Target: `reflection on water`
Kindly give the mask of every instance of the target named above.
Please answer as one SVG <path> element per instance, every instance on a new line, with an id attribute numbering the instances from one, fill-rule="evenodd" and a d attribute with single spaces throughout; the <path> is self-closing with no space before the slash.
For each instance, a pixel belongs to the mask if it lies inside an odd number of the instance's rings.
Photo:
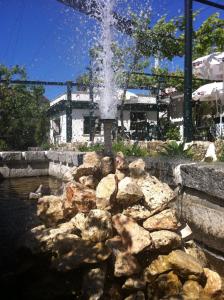
<path id="1" fill-rule="evenodd" d="M 15 253 L 15 249 L 17 244 L 25 232 L 29 229 L 37 225 L 39 221 L 36 216 L 36 206 L 37 200 L 29 200 L 29 193 L 35 191 L 39 186 L 41 184 L 50 190 L 52 194 L 55 194 L 61 185 L 61 181 L 48 177 L 35 177 L 31 178 L 6 179 L 0 183 L 0 254 L 0 268 L 1 272 L 4 270 L 9 270 L 14 265 Z"/>

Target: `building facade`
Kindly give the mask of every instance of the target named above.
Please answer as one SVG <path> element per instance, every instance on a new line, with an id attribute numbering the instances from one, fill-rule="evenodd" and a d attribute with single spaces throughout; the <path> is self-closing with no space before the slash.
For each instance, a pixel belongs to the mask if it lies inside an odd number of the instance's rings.
<path id="1" fill-rule="evenodd" d="M 100 120 L 100 114 L 98 104 L 100 100 L 97 95 L 94 96 L 94 100 L 92 103 L 88 92 L 76 92 L 72 94 L 72 102 L 71 100 L 72 108 L 72 137 L 71 142 L 86 142 L 90 140 L 90 127 L 94 134 L 94 142 L 103 142 L 103 127 Z M 146 131 L 157 123 L 158 111 L 158 107 L 156 97 L 136 94 L 127 91 L 126 98 L 124 105 L 123 116 L 124 125 L 126 130 L 132 139 L 135 139 L 135 132 L 139 131 L 140 126 L 142 131 Z M 50 142 L 54 144 L 62 144 L 67 142 L 67 131 L 68 129 L 67 124 L 68 120 L 67 107 L 68 103 L 66 94 L 64 94 L 51 101 L 49 110 L 50 120 Z M 117 120 L 115 121 L 117 127 L 121 126 L 120 113 L 121 100 L 122 91 L 119 95 Z"/>

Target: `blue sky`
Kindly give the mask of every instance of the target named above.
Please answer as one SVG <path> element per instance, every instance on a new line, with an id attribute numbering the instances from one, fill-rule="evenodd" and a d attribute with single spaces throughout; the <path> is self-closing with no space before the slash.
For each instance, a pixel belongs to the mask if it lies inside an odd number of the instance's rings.
<path id="1" fill-rule="evenodd" d="M 10 67 L 17 64 L 26 67 L 28 78 L 32 80 L 64 81 L 69 80 L 75 80 L 77 76 L 85 71 L 88 66 L 88 49 L 96 22 L 88 17 L 70 9 L 55 0 L 0 0 L 0 63 Z M 152 20 L 154 21 L 164 14 L 167 14 L 169 18 L 183 13 L 184 0 L 151 0 L 152 12 Z M 202 9 L 201 13 L 194 25 L 197 27 L 211 14 L 217 11 L 216 9 L 194 2 L 194 9 Z M 51 99 L 64 90 L 49 86 L 46 90 L 46 96 Z M 182 67 L 183 59 L 176 59 L 170 68 Z M 133 3 L 144 5 L 145 0 L 133 0 Z M 223 3 L 223 0 L 214 0 L 218 3 Z M 222 17 L 224 17 L 224 13 L 220 11 Z M 125 8 L 125 3 L 121 8 Z"/>

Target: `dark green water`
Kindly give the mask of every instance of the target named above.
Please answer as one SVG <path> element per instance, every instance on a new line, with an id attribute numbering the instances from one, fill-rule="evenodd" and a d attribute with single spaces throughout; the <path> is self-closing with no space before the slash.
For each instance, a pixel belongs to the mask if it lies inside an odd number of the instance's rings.
<path id="1" fill-rule="evenodd" d="M 26 231 L 40 223 L 36 215 L 36 206 L 37 200 L 28 200 L 29 192 L 34 192 L 40 184 L 49 189 L 51 194 L 56 194 L 62 183 L 56 179 L 48 177 L 36 177 L 34 178 L 28 178 L 4 180 L 0 184 L 0 283 L 1 299 L 11 300 L 39 300 L 80 299 L 76 291 L 80 289 L 76 274 L 72 272 L 65 275 L 50 269 L 50 265 L 49 258 L 35 257 L 26 251 L 18 251 L 18 245 L 23 238 Z"/>

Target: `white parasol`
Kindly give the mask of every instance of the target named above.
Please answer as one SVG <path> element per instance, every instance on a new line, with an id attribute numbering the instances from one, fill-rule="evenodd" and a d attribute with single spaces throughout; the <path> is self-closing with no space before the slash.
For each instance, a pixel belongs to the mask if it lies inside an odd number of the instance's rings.
<path id="1" fill-rule="evenodd" d="M 221 137 L 222 137 L 222 123 L 223 109 L 222 109 L 224 102 L 224 92 L 223 83 L 221 82 L 216 82 L 208 84 L 202 86 L 198 89 L 192 94 L 192 99 L 196 101 L 216 101 L 216 105 L 217 115 L 219 115 L 220 121 L 218 130 Z"/>
<path id="2" fill-rule="evenodd" d="M 224 52 L 218 52 L 202 57 L 201 57 L 193 61 L 193 72 L 194 76 L 198 78 L 211 80 L 215 80 L 219 81 L 224 80 Z"/>

